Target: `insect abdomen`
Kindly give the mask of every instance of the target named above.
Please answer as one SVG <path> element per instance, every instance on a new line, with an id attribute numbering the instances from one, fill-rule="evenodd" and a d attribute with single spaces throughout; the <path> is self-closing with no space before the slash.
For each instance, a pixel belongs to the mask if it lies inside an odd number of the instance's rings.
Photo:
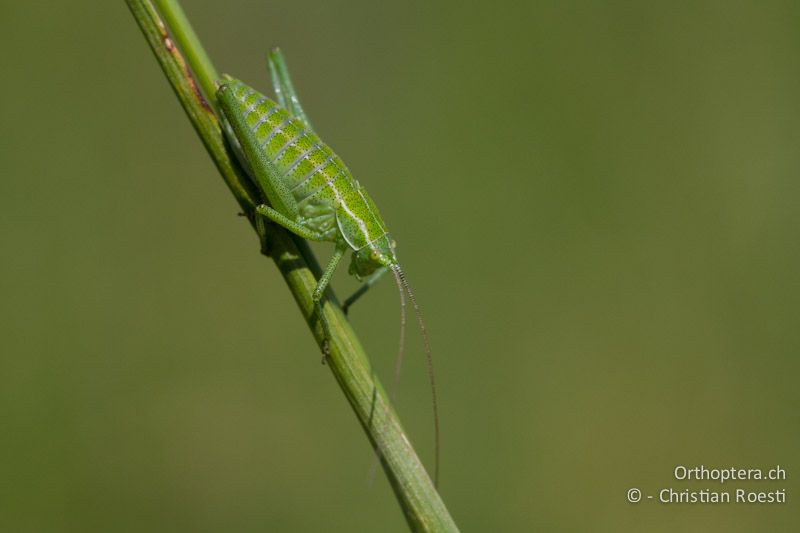
<path id="1" fill-rule="evenodd" d="M 244 120 L 257 142 L 274 166 L 284 187 L 290 191 L 301 208 L 306 205 L 327 205 L 332 207 L 337 199 L 355 186 L 355 182 L 347 168 L 339 157 L 311 131 L 306 130 L 302 122 L 292 117 L 276 103 L 265 96 L 239 82 L 234 85 L 235 95 L 244 110 Z"/>

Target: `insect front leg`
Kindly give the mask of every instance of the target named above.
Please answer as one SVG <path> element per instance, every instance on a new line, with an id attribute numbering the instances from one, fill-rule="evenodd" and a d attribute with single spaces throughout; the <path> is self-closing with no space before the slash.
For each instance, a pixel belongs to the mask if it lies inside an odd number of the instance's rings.
<path id="1" fill-rule="evenodd" d="M 369 290 L 388 270 L 388 267 L 381 267 L 365 280 L 361 286 L 349 297 L 343 302 L 342 309 L 345 314 L 348 314 L 349 308 Z"/>

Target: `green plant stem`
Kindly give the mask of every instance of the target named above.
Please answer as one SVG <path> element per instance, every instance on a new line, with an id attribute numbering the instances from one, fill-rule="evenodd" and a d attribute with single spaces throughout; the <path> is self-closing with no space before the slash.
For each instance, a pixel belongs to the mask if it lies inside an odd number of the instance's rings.
<path id="1" fill-rule="evenodd" d="M 198 81 L 206 98 L 213 101 L 216 90 L 216 85 L 219 75 L 191 25 L 179 3 L 175 1 L 167 1 L 155 0 L 155 4 L 165 20 L 166 24 L 177 43 L 179 50 L 183 53 L 192 69 L 194 75 Z"/>
<path id="2" fill-rule="evenodd" d="M 218 75 L 177 2 L 173 0 L 157 0 L 159 9 L 167 21 L 166 26 L 149 0 L 126 0 L 128 5 L 187 114 L 227 185 L 255 228 L 289 287 L 318 344 L 322 346 L 323 332 L 315 313 L 312 295 L 321 269 L 305 242 L 273 224 L 254 223 L 253 206 L 259 202 L 259 195 L 227 148 L 215 113 L 214 90 Z M 366 354 L 331 292 L 323 309 L 331 329 L 329 367 L 353 409 L 373 446 L 379 453 L 382 465 L 409 525 L 413 531 L 458 531 L 456 526 L 407 437 L 381 385 L 373 373 Z M 322 445 L 319 453 L 326 453 Z"/>

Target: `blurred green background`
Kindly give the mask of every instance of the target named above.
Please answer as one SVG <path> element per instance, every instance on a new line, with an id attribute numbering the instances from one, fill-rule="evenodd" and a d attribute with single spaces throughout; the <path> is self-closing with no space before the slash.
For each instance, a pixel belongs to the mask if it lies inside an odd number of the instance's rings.
<path id="1" fill-rule="evenodd" d="M 494 2 L 473 6 L 458 2 L 185 2 L 184 7 L 219 69 L 266 90 L 265 52 L 276 43 L 285 50 L 296 85 L 317 129 L 371 192 L 399 245 L 400 257 L 425 313 L 435 354 L 443 428 L 443 497 L 463 531 L 798 531 L 798 413 L 800 166 L 800 5 L 796 2 Z M 382 473 L 370 484 L 371 450 L 271 261 L 259 256 L 257 243 L 190 126 L 123 2 L 3 2 L 1 117 L 0 244 L 0 531 L 406 531 L 402 516 Z M 626 503 L 625 491 L 721 487 L 673 480 L 672 469 L 679 465 L 786 467 L 788 481 L 725 485 L 788 492 L 787 505 L 667 505 Z M 389 380 L 398 332 L 397 289 L 387 280 L 353 310 L 352 319 L 385 382 Z M 400 394 L 400 413 L 425 462 L 432 461 L 430 401 L 418 336 L 413 331 Z M 356 286 L 343 269 L 333 281 L 340 297 Z"/>

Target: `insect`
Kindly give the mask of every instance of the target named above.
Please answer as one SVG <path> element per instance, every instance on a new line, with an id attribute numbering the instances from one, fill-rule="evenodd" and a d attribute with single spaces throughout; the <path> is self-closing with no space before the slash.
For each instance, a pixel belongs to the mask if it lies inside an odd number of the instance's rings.
<path id="1" fill-rule="evenodd" d="M 409 296 L 421 331 L 427 362 L 433 402 L 435 438 L 435 479 L 438 483 L 439 453 L 439 428 L 436 392 L 429 341 L 419 307 L 398 261 L 395 243 L 369 194 L 353 176 L 343 161 L 315 134 L 297 98 L 281 54 L 276 50 L 268 58 L 277 103 L 238 80 L 227 78 L 219 82 L 217 97 L 220 110 L 230 128 L 226 132 L 232 145 L 268 203 L 256 206 L 255 213 L 307 240 L 334 242 L 334 253 L 319 279 L 312 296 L 325 338 L 323 345 L 323 363 L 328 355 L 330 329 L 322 310 L 325 302 L 324 293 L 339 263 L 348 250 L 352 252 L 349 273 L 365 284 L 343 304 L 344 312 L 387 271 L 393 272 L 400 296 L 401 312 L 400 346 L 396 368 L 397 376 L 404 349 L 405 309 L 405 293 Z"/>

